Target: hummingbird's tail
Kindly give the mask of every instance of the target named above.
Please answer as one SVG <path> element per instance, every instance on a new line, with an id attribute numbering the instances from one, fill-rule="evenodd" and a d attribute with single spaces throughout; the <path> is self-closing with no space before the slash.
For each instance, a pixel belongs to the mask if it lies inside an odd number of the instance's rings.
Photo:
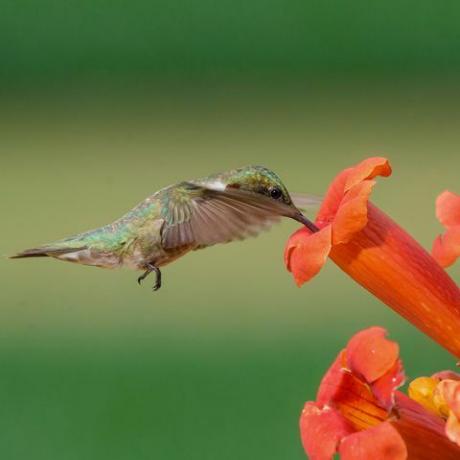
<path id="1" fill-rule="evenodd" d="M 69 248 L 71 247 L 64 248 L 62 247 L 44 246 L 42 247 L 27 249 L 9 257 L 12 259 L 26 258 L 35 257 L 58 257 L 67 254 L 77 252 L 88 248 L 84 246 L 78 247 Z"/>
<path id="2" fill-rule="evenodd" d="M 10 257 L 12 259 L 17 259 L 39 257 L 50 257 L 65 261 L 109 268 L 114 268 L 120 265 L 121 261 L 118 251 L 120 246 L 116 241 L 110 245 L 110 241 L 107 238 L 108 230 L 105 226 L 100 228 L 37 247 L 22 251 Z"/>
<path id="3" fill-rule="evenodd" d="M 55 241 L 22 251 L 10 257 L 12 259 L 39 257 L 51 257 L 63 259 L 70 257 L 74 257 L 76 253 L 80 253 L 89 248 L 88 242 L 83 239 L 86 234 L 82 234 Z"/>

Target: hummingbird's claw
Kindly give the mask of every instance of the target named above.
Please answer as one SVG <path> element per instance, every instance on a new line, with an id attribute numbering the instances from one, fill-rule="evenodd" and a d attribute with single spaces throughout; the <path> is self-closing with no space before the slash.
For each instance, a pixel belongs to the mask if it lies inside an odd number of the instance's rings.
<path id="1" fill-rule="evenodd" d="M 146 267 L 146 271 L 137 279 L 139 286 L 143 280 L 152 272 L 155 272 L 156 276 L 156 280 L 153 286 L 152 290 L 155 291 L 159 290 L 161 286 L 161 272 L 159 268 L 152 264 L 147 264 Z"/>
<path id="2" fill-rule="evenodd" d="M 150 272 L 151 274 L 151 270 L 146 270 L 148 271 L 145 271 L 142 275 L 138 277 L 137 281 L 140 286 L 142 282 L 146 277 L 147 277 Z"/>
<path id="3" fill-rule="evenodd" d="M 154 270 L 156 275 L 156 279 L 153 289 L 154 292 L 160 289 L 162 282 L 161 271 L 156 267 L 154 267 Z"/>

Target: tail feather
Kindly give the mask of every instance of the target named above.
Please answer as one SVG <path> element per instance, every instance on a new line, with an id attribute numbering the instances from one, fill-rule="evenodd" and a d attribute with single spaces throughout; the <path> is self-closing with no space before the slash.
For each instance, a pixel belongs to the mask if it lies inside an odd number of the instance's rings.
<path id="1" fill-rule="evenodd" d="M 78 251 L 88 248 L 85 246 L 80 247 L 66 248 L 47 247 L 31 248 L 9 257 L 12 259 L 26 258 L 35 257 L 55 257 L 60 255 Z"/>

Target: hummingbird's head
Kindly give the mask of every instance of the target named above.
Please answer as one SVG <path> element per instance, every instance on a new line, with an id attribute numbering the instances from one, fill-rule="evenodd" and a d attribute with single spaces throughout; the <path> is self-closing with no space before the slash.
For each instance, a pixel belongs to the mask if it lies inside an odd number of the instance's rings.
<path id="1" fill-rule="evenodd" d="M 262 195 L 273 202 L 280 215 L 293 218 L 305 225 L 313 232 L 319 229 L 306 218 L 293 201 L 287 189 L 282 182 L 279 176 L 271 170 L 263 166 L 247 166 L 242 168 L 207 177 L 203 182 L 209 187 L 219 190 L 227 190 L 236 189 L 258 194 Z"/>
<path id="2" fill-rule="evenodd" d="M 240 189 L 246 191 L 263 195 L 273 200 L 283 203 L 288 206 L 294 206 L 288 191 L 277 174 L 265 167 L 261 166 L 248 166 L 231 171 L 221 178 L 228 188 Z"/>

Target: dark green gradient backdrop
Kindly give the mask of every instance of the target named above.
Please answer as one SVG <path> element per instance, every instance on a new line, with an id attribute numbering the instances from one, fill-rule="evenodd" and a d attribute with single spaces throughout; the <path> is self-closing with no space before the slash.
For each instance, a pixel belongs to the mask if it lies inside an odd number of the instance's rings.
<path id="1" fill-rule="evenodd" d="M 0 22 L 2 37 L 0 48 L 2 59 L 1 76 L 14 82 L 18 79 L 30 82 L 38 78 L 44 81 L 63 79 L 73 80 L 88 76 L 101 75 L 109 79 L 124 76 L 146 78 L 154 76 L 182 79 L 215 76 L 223 78 L 252 74 L 268 79 L 281 75 L 288 76 L 299 72 L 328 74 L 344 71 L 354 74 L 383 71 L 390 75 L 416 71 L 436 73 L 457 71 L 460 67 L 458 23 L 460 7 L 456 1 L 404 1 L 369 2 L 364 0 L 344 1 L 296 0 L 287 2 L 279 0 L 196 1 L 190 0 L 169 1 L 77 0 L 65 1 L 3 0 Z"/>
<path id="2" fill-rule="evenodd" d="M 2 1 L 0 19 L 0 170 L 1 255 L 107 223 L 157 189 L 172 182 L 252 163 L 264 164 L 279 172 L 289 189 L 322 194 L 335 173 L 369 155 L 384 154 L 392 160 L 394 177 L 379 181 L 373 199 L 428 248 L 441 228 L 434 218 L 434 199 L 445 187 L 459 192 L 460 97 L 459 8 L 456 2 L 337 2 L 126 2 L 86 1 L 64 2 Z M 449 355 L 372 297 L 330 263 L 313 282 L 297 290 L 282 261 L 284 242 L 297 225 L 285 222 L 259 238 L 194 253 L 164 269 L 164 287 L 156 294 L 137 286 L 135 272 L 101 270 L 48 260 L 0 261 L 0 455 L 13 460 L 238 459 L 303 459 L 296 423 L 304 401 L 313 398 L 322 375 L 339 350 L 356 330 L 372 325 L 383 325 L 399 342 L 409 378 L 455 365 Z M 454 268 L 451 273 L 458 281 L 460 269 Z"/>

